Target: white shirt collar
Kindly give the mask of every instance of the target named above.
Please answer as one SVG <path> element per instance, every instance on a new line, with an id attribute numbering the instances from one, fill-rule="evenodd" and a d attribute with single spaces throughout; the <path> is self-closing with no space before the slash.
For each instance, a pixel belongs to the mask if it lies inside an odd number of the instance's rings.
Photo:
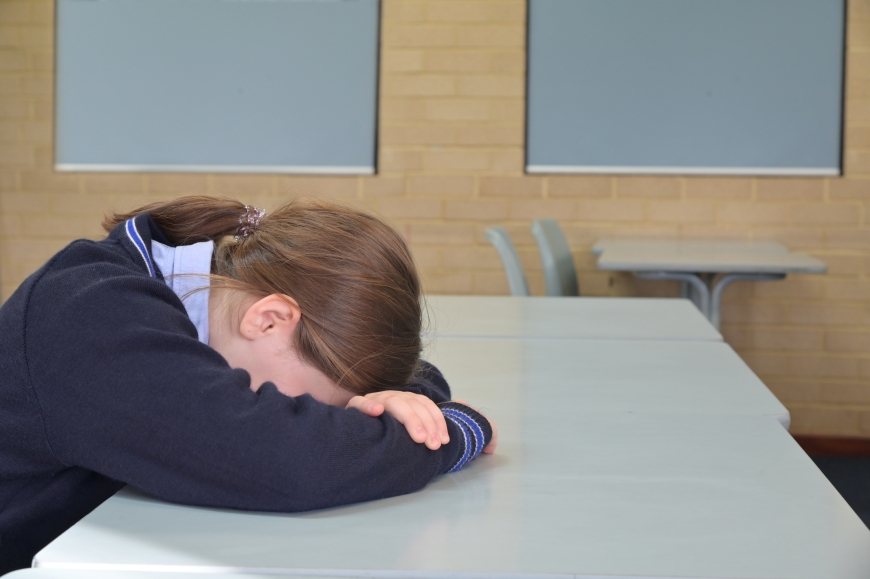
<path id="1" fill-rule="evenodd" d="M 189 317 L 196 328 L 199 341 L 208 345 L 209 328 L 208 309 L 211 262 L 214 244 L 211 240 L 183 246 L 171 247 L 152 240 L 151 252 L 155 263 L 163 275 L 166 283 L 181 300 Z"/>

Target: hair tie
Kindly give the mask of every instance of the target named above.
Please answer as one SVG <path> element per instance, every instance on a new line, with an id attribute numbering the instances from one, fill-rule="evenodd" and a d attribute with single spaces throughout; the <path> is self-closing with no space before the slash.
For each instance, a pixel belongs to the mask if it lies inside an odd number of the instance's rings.
<path id="1" fill-rule="evenodd" d="M 261 221 L 266 215 L 266 211 L 261 208 L 246 205 L 244 213 L 239 218 L 239 225 L 236 231 L 234 238 L 236 242 L 246 239 L 259 225 Z"/>

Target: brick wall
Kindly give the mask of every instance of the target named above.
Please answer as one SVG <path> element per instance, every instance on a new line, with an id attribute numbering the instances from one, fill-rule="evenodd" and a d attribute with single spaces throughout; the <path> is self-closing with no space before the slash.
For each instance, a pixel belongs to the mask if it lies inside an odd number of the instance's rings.
<path id="1" fill-rule="evenodd" d="M 831 271 L 825 276 L 792 276 L 783 282 L 734 285 L 727 291 L 722 330 L 729 341 L 793 413 L 795 433 L 870 436 L 870 65 L 870 0 L 849 0 L 845 176 L 837 179 L 532 176 L 523 175 L 525 2 L 517 0 L 383 0 L 379 175 L 374 177 L 308 177 L 200 174 L 60 174 L 52 171 L 53 7 L 52 0 L 0 0 L 0 280 L 4 297 L 58 249 L 77 236 L 97 237 L 101 212 L 188 193 L 225 193 L 268 208 L 297 193 L 335 199 L 374 210 L 396 225 L 410 241 L 429 292 L 507 294 L 507 285 L 496 254 L 482 234 L 492 224 L 505 224 L 518 244 L 534 294 L 544 291 L 540 265 L 528 228 L 531 219 L 552 215 L 562 222 L 575 252 L 582 292 L 587 295 L 675 295 L 675 286 L 597 272 L 587 249 L 599 236 L 609 235 L 668 236 L 773 239 L 826 260 Z"/>

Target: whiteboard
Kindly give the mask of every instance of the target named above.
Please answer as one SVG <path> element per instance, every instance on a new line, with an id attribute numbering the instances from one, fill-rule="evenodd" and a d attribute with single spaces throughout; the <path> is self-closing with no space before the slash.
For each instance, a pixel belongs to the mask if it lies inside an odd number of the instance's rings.
<path id="1" fill-rule="evenodd" d="M 841 165 L 844 38 L 844 0 L 529 0 L 527 139 L 527 171 L 533 173 L 628 173 L 802 175 L 838 175 Z"/>
<path id="2" fill-rule="evenodd" d="M 379 23 L 378 0 L 57 0 L 57 35 L 55 164 L 58 170 L 325 173 L 374 173 L 376 164 L 376 125 Z"/>

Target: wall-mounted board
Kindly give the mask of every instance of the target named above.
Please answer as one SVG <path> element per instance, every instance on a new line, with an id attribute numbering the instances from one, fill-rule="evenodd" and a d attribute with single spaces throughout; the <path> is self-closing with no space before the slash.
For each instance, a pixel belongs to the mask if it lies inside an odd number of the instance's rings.
<path id="1" fill-rule="evenodd" d="M 57 0 L 56 137 L 55 161 L 57 170 L 258 172 L 363 174 L 375 172 L 379 21 L 379 0 Z"/>
<path id="2" fill-rule="evenodd" d="M 839 0 L 529 0 L 527 139 L 527 171 L 531 173 L 644 173 L 784 175 L 839 175 L 841 160 L 845 1 Z"/>

